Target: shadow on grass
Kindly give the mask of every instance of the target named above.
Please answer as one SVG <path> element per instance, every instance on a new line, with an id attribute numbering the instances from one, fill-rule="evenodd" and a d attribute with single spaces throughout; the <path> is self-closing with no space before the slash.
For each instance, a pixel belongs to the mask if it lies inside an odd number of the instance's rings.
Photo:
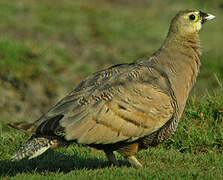
<path id="1" fill-rule="evenodd" d="M 8 160 L 6 160 L 0 161 L 0 176 L 10 176 L 8 177 L 14 176 L 19 173 L 27 173 L 29 174 L 38 173 L 42 175 L 52 173 L 67 173 L 74 170 L 89 169 L 94 170 L 92 169 L 97 169 L 104 168 L 112 166 L 111 165 L 109 161 L 103 159 L 91 158 L 86 157 L 86 159 L 81 157 L 75 156 L 67 156 L 60 152 L 54 152 L 53 150 L 49 150 L 48 152 L 41 156 L 34 159 L 29 160 L 25 159 L 17 162 L 12 162 Z M 120 166 L 129 166 L 127 162 L 123 160 L 119 160 L 118 163 L 119 161 Z"/>

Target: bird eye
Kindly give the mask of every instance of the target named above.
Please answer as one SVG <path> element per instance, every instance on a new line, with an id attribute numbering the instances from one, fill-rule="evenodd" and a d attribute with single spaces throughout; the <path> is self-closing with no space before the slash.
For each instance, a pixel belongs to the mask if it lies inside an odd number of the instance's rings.
<path id="1" fill-rule="evenodd" d="M 199 18 L 198 17 L 196 14 L 191 14 L 189 17 L 190 20 L 195 21 Z"/>

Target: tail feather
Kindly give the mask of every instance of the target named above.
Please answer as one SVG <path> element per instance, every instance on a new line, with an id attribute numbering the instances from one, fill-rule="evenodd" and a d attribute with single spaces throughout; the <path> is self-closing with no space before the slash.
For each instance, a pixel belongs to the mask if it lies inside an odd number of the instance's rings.
<path id="1" fill-rule="evenodd" d="M 27 132 L 31 132 L 32 134 L 35 130 L 35 125 L 33 123 L 21 122 L 18 122 L 14 123 L 9 123 L 8 125 L 13 128 L 26 131 Z"/>
<path id="2" fill-rule="evenodd" d="M 12 161 L 18 161 L 24 158 L 26 158 L 31 159 L 36 157 L 42 154 L 51 147 L 56 147 L 58 145 L 58 141 L 59 140 L 45 137 L 38 137 L 32 136 L 24 145 L 14 156 L 9 159 Z"/>

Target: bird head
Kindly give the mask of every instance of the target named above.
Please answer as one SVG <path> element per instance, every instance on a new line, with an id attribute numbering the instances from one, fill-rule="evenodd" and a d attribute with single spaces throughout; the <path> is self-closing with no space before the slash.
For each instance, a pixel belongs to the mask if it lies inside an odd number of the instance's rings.
<path id="1" fill-rule="evenodd" d="M 183 11 L 180 11 L 172 20 L 169 32 L 173 32 L 183 36 L 194 34 L 198 32 L 201 28 L 203 23 L 204 23 L 209 20 L 211 20 L 215 18 L 215 16 L 210 14 L 206 13 L 196 10 L 187 10 Z"/>

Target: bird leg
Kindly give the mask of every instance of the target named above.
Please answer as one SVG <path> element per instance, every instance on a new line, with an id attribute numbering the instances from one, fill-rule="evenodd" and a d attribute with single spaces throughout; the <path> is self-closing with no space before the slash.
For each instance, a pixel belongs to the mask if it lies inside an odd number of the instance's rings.
<path id="1" fill-rule="evenodd" d="M 134 167 L 138 169 L 138 168 L 142 168 L 143 167 L 141 163 L 138 161 L 136 157 L 132 155 L 133 156 L 128 156 L 127 159 L 130 164 Z"/>
<path id="2" fill-rule="evenodd" d="M 115 156 L 113 152 L 111 151 L 105 151 L 106 156 L 110 162 L 111 163 L 117 166 L 119 166 L 119 165 L 118 161 L 117 161 Z"/>
<path id="3" fill-rule="evenodd" d="M 142 166 L 142 165 L 137 159 L 135 156 L 135 155 L 138 151 L 139 146 L 138 142 L 134 143 L 133 143 L 123 147 L 117 150 L 122 156 L 126 158 L 131 165 L 136 168 L 141 168 Z"/>

